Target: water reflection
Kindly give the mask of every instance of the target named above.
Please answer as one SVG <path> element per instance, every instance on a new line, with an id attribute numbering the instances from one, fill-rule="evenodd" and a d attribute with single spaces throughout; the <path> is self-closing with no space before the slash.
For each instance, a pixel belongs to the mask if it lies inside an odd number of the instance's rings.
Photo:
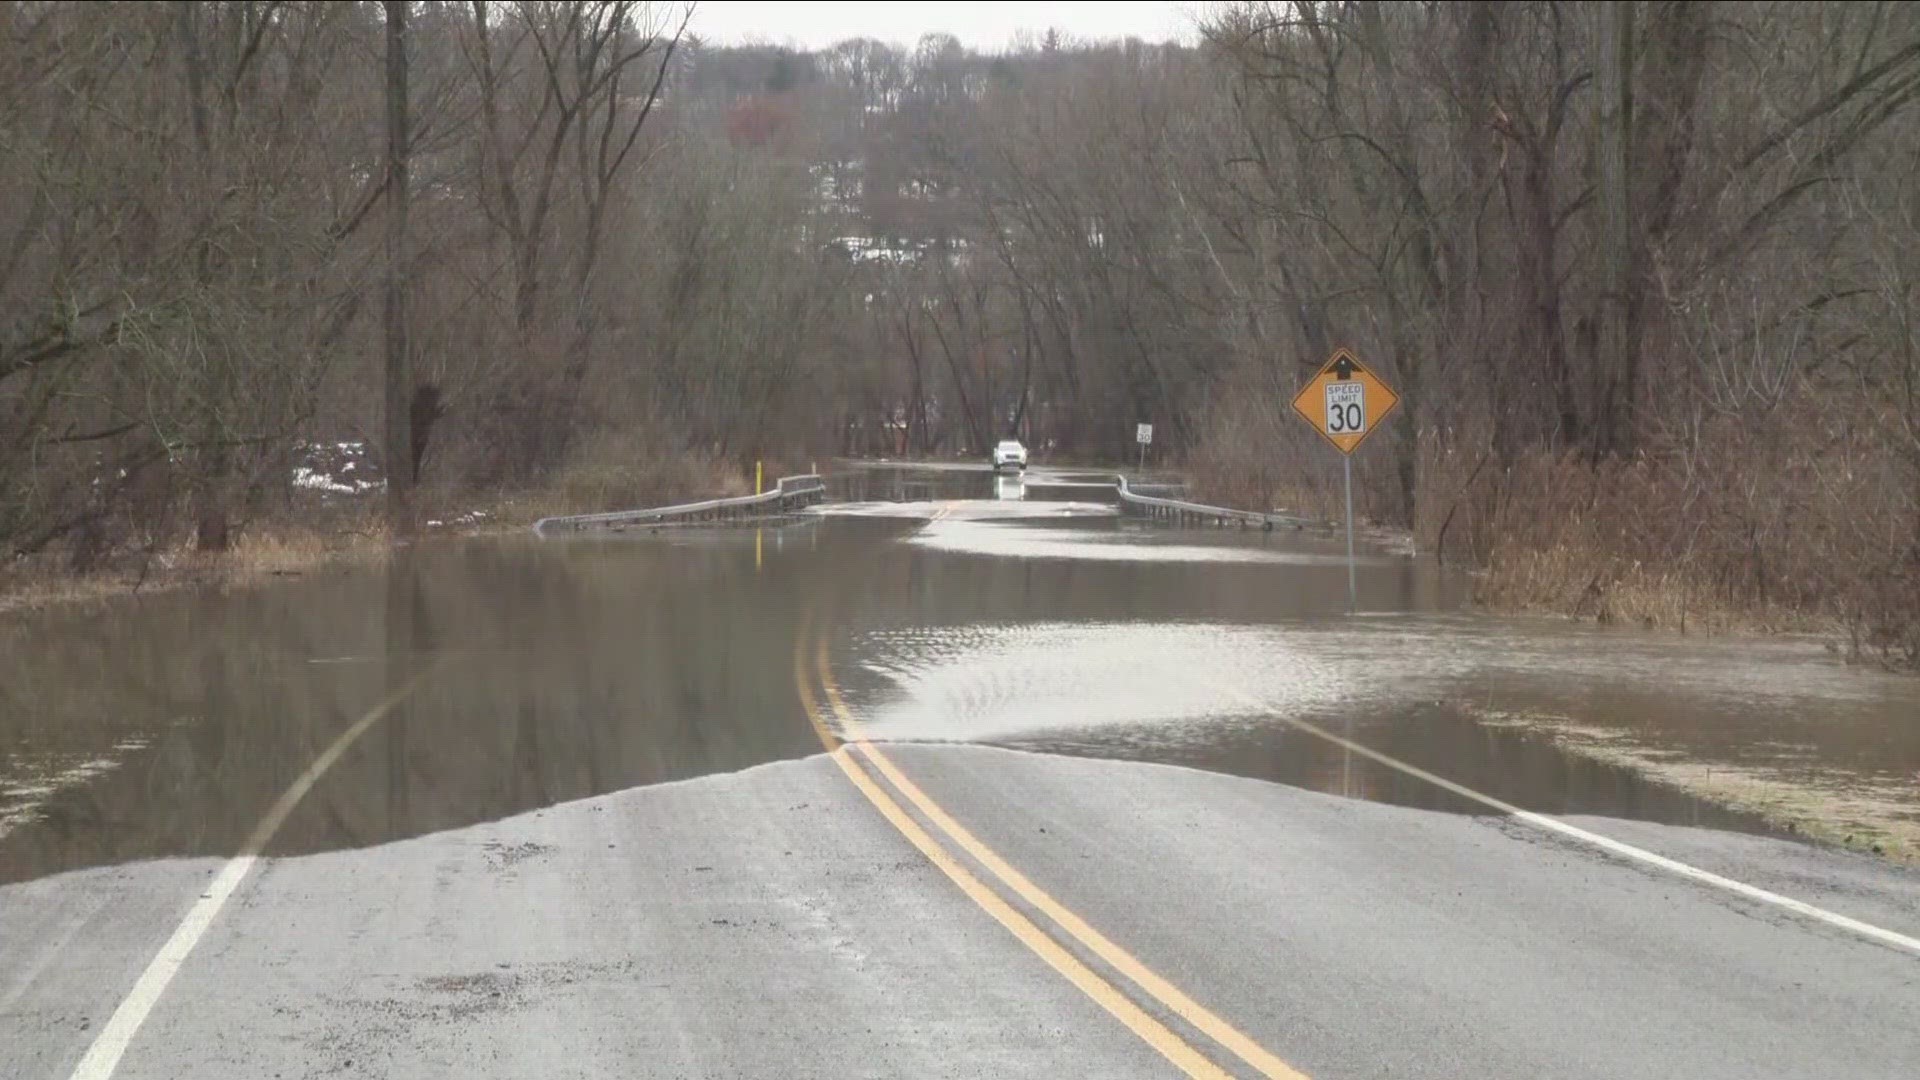
<path id="1" fill-rule="evenodd" d="M 1012 475 L 996 475 L 994 479 L 994 498 L 1000 501 L 1017 501 L 1025 498 L 1025 478 L 1017 474 Z"/>
<path id="2" fill-rule="evenodd" d="M 46 621 L 0 660 L 0 759 L 17 777 L 64 755 L 109 753 L 116 744 L 137 746 L 85 783 L 52 786 L 0 840 L 0 878 L 11 880 L 81 866 L 161 855 L 229 855 L 276 797 L 324 748 L 387 693 L 432 665 L 420 688 L 343 754 L 282 828 L 274 852 L 301 852 L 370 843 L 469 823 L 628 786 L 734 769 L 818 749 L 794 713 L 790 658 L 806 577 L 788 571 L 807 552 L 764 540 L 757 574 L 753 534 L 739 531 L 692 544 L 690 537 L 539 547 L 533 542 L 452 547 L 404 558 L 388 573 L 336 572 L 296 585 L 231 594 L 159 596 L 108 616 Z"/>
<path id="3" fill-rule="evenodd" d="M 927 471 L 889 468 L 858 469 L 830 476 L 827 482 L 830 499 L 837 502 L 915 502 L 955 499 L 983 499 L 993 497 L 995 474 L 982 466 Z"/>
<path id="4" fill-rule="evenodd" d="M 1489 732 L 1431 702 L 1462 686 L 1628 712 L 1706 718 L 1753 708 L 1724 664 L 1654 640 L 1610 657 L 1596 642 L 1644 640 L 1560 634 L 1446 614 L 1459 606 L 1461 585 L 1407 559 L 1373 562 L 1360 579 L 1364 609 L 1439 613 L 1419 618 L 1345 619 L 1345 574 L 1308 539 L 1225 532 L 1178 532 L 1083 516 L 1031 525 L 977 522 L 963 527 L 1101 555 L 1005 558 L 994 545 L 905 543 L 925 526 L 908 520 L 836 518 L 798 525 L 427 546 L 380 570 L 335 570 L 271 588 L 147 597 L 103 613 L 0 620 L 0 881 L 150 857 L 230 854 L 291 781 L 385 694 L 426 671 L 417 691 L 342 755 L 276 836 L 273 854 L 363 845 L 488 820 L 570 799 L 818 752 L 794 693 L 791 656 L 803 620 L 831 628 L 836 670 L 877 731 L 1180 763 L 1429 806 L 1446 799 L 1271 722 L 1281 708 L 1352 728 L 1356 739 L 1542 806 L 1685 819 L 1702 811 L 1511 733 Z M 1858 693 L 1854 713 L 1808 710 L 1792 693 L 1763 708 L 1823 716 L 1886 760 L 1920 768 L 1916 734 L 1890 735 L 1887 716 L 1915 705 L 1878 689 Z M 960 472 L 893 489 L 920 499 L 945 484 L 989 495 L 990 475 Z M 1781 662 L 1783 692 L 1834 694 L 1812 671 Z M 1256 695 L 1262 705 L 1210 696 L 1206 677 Z M 1190 557 L 1196 548 L 1264 552 L 1261 561 Z"/>
<path id="5" fill-rule="evenodd" d="M 1486 728 L 1440 702 L 1368 713 L 1315 717 L 1320 723 L 1347 738 L 1519 806 L 1555 814 L 1595 814 L 1693 826 L 1767 832 L 1760 817 L 1726 809 L 1657 783 L 1628 768 L 1567 755 L 1546 740 L 1514 731 Z M 1157 762 L 1286 783 L 1328 793 L 1421 808 L 1485 814 L 1486 808 L 1322 739 L 1268 719 L 1251 723 L 1218 725 L 1201 737 L 1168 740 L 1159 733 L 1117 731 L 1006 739 L 1000 744 L 1019 749 Z"/>
<path id="6" fill-rule="evenodd" d="M 791 655 L 802 617 L 849 628 L 1181 617 L 1261 621 L 1277 613 L 1335 610 L 1345 599 L 1311 567 L 1209 566 L 1155 559 L 1149 548 L 1165 535 L 1093 521 L 1099 545 L 1139 544 L 1138 562 L 1056 563 L 927 550 L 901 541 L 920 526 L 907 520 L 833 519 L 803 525 L 734 530 L 674 530 L 552 543 L 509 541 L 430 547 L 397 560 L 389 569 L 332 571 L 271 588 L 149 597 L 102 614 L 0 623 L 0 776 L 33 792 L 0 838 L 0 878 L 11 880 L 82 866 L 161 856 L 230 854 L 290 781 L 392 688 L 432 667 L 417 692 L 343 753 L 278 834 L 275 853 L 368 844 L 489 819 L 564 800 L 814 753 L 818 747 L 793 695 Z M 1433 595 L 1397 572 L 1378 579 L 1376 600 L 1403 606 Z M 104 766 L 55 785 L 41 782 L 76 760 Z"/>

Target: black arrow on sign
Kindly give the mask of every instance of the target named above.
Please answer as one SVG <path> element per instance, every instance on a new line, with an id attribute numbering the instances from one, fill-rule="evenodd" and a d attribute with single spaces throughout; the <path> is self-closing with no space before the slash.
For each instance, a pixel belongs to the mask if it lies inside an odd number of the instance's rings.
<path id="1" fill-rule="evenodd" d="M 1349 381 L 1356 369 L 1355 363 L 1350 355 L 1343 352 L 1335 359 L 1332 369 L 1339 381 Z"/>

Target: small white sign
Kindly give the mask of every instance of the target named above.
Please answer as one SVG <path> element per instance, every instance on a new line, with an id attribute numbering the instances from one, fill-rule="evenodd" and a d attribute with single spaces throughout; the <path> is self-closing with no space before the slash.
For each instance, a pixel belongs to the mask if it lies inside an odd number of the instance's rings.
<path id="1" fill-rule="evenodd" d="M 1325 384 L 1325 432 L 1330 435 L 1351 434 L 1363 434 L 1366 428 L 1365 387 L 1359 379 L 1329 382 Z"/>
<path id="2" fill-rule="evenodd" d="M 1136 442 L 1142 445 L 1146 445 L 1152 443 L 1153 427 L 1150 423 L 1139 423 L 1136 428 Z"/>

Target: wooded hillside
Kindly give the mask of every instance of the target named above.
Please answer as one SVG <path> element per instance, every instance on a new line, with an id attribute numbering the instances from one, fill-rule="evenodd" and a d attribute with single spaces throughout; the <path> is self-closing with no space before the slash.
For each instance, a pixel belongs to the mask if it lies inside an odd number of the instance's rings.
<path id="1" fill-rule="evenodd" d="M 1491 569 L 1482 592 L 1501 603 L 1667 623 L 1836 621 L 1863 650 L 1920 656 L 1920 7 L 1891 3 L 1245 3 L 1214 6 L 1197 47 L 1038 39 L 994 55 L 933 35 L 908 47 L 857 39 L 818 52 L 702 43 L 679 5 L 574 0 L 518 3 L 0 3 L 0 546 L 14 554 L 61 550 L 79 564 L 194 537 L 205 548 L 292 505 L 316 445 L 365 444 L 370 469 L 446 493 L 544 490 L 571 504 L 632 504 L 769 456 L 976 454 L 1015 434 L 1046 460 L 1126 461 L 1137 420 L 1156 424 L 1156 454 L 1189 467 L 1212 498 L 1249 506 L 1330 509 L 1338 461 L 1285 408 L 1294 387 L 1337 344 L 1351 347 L 1402 391 L 1405 406 L 1356 461 L 1365 516 L 1415 531 L 1424 555 Z"/>

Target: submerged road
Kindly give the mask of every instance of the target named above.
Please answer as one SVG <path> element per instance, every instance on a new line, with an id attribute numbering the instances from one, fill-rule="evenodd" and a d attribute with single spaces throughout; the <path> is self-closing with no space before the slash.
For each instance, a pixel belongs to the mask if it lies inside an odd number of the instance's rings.
<path id="1" fill-rule="evenodd" d="M 1329 552 L 1273 539 L 1133 531 L 1082 506 L 939 500 L 910 519 L 832 518 L 759 536 L 736 532 L 458 550 L 380 575 L 339 575 L 239 598 L 176 599 L 44 645 L 35 697 L 6 698 L 17 756 L 58 743 L 62 717 L 105 755 L 92 771 L 68 769 L 0 837 L 0 1076 L 12 1078 L 421 1076 L 896 1077 L 1904 1077 L 1920 1073 L 1920 874 L 1755 831 L 1753 823 L 1465 720 L 1434 703 L 1457 693 L 1680 711 L 1778 709 L 1782 725 L 1818 705 L 1840 729 L 1910 705 L 1897 683 L 1856 683 L 1811 659 L 1498 624 L 1452 612 L 1451 587 L 1384 555 L 1364 567 L 1363 617 L 1343 618 L 1345 570 Z M 61 662 L 82 634 L 103 635 L 97 661 Z"/>

